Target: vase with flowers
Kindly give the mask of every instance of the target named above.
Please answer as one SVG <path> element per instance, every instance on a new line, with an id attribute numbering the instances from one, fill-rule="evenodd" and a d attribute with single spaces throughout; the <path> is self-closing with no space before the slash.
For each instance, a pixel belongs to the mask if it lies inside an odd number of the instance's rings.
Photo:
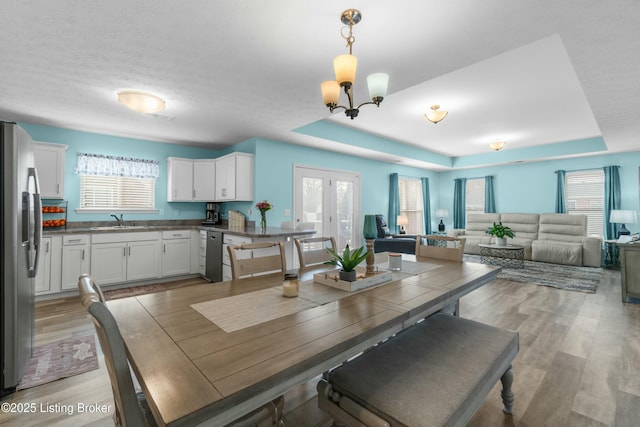
<path id="1" fill-rule="evenodd" d="M 256 203 L 256 207 L 259 211 L 261 216 L 261 220 L 260 225 L 263 232 L 266 232 L 267 224 L 266 216 L 266 212 L 274 207 L 266 200 L 263 200 L 263 201 Z"/>

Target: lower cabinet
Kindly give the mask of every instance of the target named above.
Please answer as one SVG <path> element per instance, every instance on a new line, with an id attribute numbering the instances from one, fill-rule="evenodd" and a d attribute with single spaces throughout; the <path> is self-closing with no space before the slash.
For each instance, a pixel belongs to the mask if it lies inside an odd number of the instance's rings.
<path id="1" fill-rule="evenodd" d="M 90 254 L 91 250 L 90 243 L 90 235 L 67 235 L 62 237 L 62 261 L 61 284 L 61 290 L 77 290 L 77 283 L 80 275 L 90 273 Z"/>
<path id="2" fill-rule="evenodd" d="M 162 232 L 162 276 L 169 276 L 191 274 L 191 230 L 171 230 Z"/>
<path id="3" fill-rule="evenodd" d="M 91 248 L 91 275 L 98 285 L 103 285 L 123 282 L 156 278 L 160 277 L 160 233 L 156 232 L 124 233 L 98 234 L 94 235 Z"/>

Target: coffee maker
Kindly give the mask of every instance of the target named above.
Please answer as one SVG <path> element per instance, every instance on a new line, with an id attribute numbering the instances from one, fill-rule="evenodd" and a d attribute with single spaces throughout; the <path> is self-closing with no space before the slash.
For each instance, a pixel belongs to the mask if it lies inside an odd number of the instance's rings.
<path id="1" fill-rule="evenodd" d="M 220 225 L 220 217 L 218 209 L 219 209 L 218 204 L 211 202 L 207 202 L 206 205 L 205 220 L 201 225 Z"/>

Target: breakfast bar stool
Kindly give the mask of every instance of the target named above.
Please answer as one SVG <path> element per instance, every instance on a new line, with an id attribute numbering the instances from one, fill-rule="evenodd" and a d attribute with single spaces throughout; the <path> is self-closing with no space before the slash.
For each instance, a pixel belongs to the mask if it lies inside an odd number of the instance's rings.
<path id="1" fill-rule="evenodd" d="M 104 355 L 105 361 L 111 384 L 115 405 L 114 421 L 116 426 L 132 426 L 137 427 L 157 425 L 143 392 L 136 392 L 130 370 L 125 345 L 114 317 L 106 305 L 101 290 L 89 275 L 83 273 L 78 280 L 78 287 L 82 304 L 91 316 Z M 283 426 L 282 415 L 284 400 L 283 395 L 233 422 L 229 427 L 269 426 Z"/>
<path id="2" fill-rule="evenodd" d="M 237 245 L 231 245 L 227 247 L 229 254 L 233 280 L 248 276 L 273 273 L 282 273 L 283 277 L 286 270 L 286 261 L 283 242 L 263 242 L 249 243 Z"/>

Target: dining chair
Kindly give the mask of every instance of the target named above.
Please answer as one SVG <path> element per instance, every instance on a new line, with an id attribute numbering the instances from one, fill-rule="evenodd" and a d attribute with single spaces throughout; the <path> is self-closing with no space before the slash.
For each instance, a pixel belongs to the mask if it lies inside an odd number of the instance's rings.
<path id="1" fill-rule="evenodd" d="M 295 238 L 294 240 L 298 255 L 300 267 L 301 271 L 309 267 L 320 265 L 332 258 L 326 249 L 329 248 L 336 252 L 336 242 L 334 237 L 313 237 L 309 238 Z"/>
<path id="2" fill-rule="evenodd" d="M 228 249 L 233 280 L 248 276 L 282 272 L 283 277 L 286 270 L 286 261 L 283 242 L 262 242 L 248 243 L 237 245 L 229 245 Z"/>
<path id="3" fill-rule="evenodd" d="M 464 252 L 465 238 L 434 235 L 418 235 L 416 239 L 416 246 L 415 253 L 416 257 L 426 257 L 433 258 L 456 261 L 462 261 Z"/>
<path id="4" fill-rule="evenodd" d="M 82 304 L 91 316 L 104 355 L 105 363 L 110 379 L 115 405 L 114 421 L 116 426 L 157 426 L 143 392 L 135 389 L 131 371 L 129 365 L 125 345 L 114 317 L 106 305 L 101 289 L 88 274 L 82 274 L 77 281 Z M 279 397 L 249 413 L 228 425 L 230 427 L 266 426 L 284 426 L 282 419 L 284 403 L 284 396 Z"/>

